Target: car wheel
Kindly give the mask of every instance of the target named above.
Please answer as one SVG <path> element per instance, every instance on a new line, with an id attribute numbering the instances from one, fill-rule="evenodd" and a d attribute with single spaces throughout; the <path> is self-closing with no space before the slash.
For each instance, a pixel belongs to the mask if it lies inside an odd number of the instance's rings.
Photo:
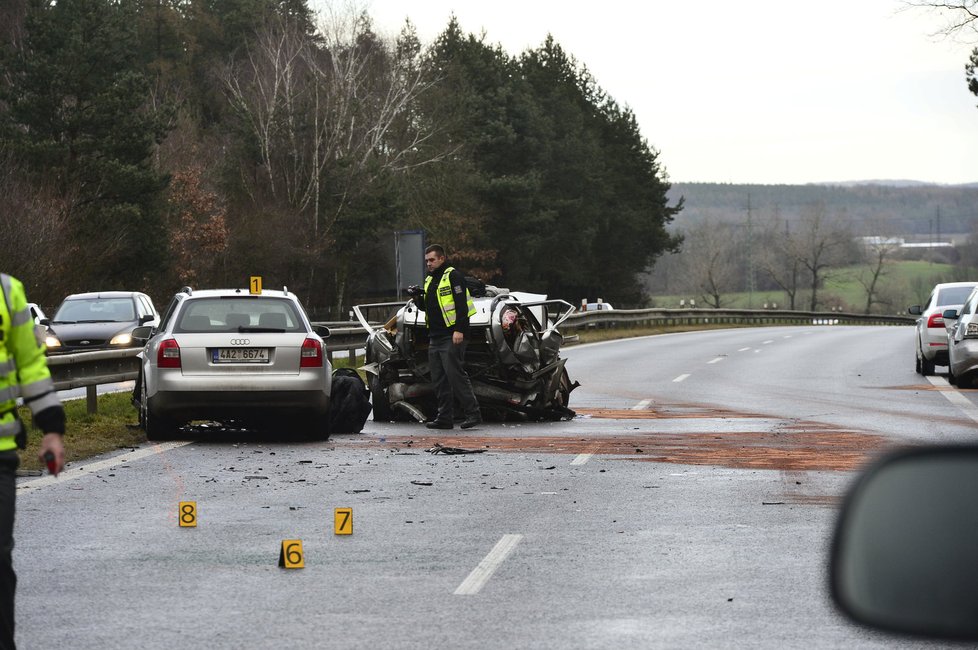
<path id="1" fill-rule="evenodd" d="M 921 374 L 924 376 L 930 376 L 935 374 L 935 362 L 922 357 L 921 362 Z"/>
<path id="2" fill-rule="evenodd" d="M 968 389 L 972 387 L 973 383 L 973 379 L 971 375 L 965 376 L 957 377 L 957 387 L 960 389 Z"/>
<path id="3" fill-rule="evenodd" d="M 175 435 L 178 428 L 177 424 L 172 420 L 153 414 L 149 406 L 149 399 L 147 393 L 146 385 L 144 380 L 142 386 L 140 404 L 140 422 L 146 434 L 148 440 L 153 441 L 170 439 Z"/>
<path id="4" fill-rule="evenodd" d="M 953 370 L 949 367 L 948 373 L 947 380 L 950 385 L 957 385 L 958 381 L 957 377 L 954 375 Z"/>
<path id="5" fill-rule="evenodd" d="M 922 369 L 920 357 L 915 355 L 915 372 L 918 374 L 922 374 Z"/>
<path id="6" fill-rule="evenodd" d="M 388 422 L 394 420 L 394 415 L 386 393 L 380 383 L 380 378 L 373 374 L 369 374 L 368 379 L 372 405 L 373 409 L 373 419 L 375 422 L 380 421 Z"/>

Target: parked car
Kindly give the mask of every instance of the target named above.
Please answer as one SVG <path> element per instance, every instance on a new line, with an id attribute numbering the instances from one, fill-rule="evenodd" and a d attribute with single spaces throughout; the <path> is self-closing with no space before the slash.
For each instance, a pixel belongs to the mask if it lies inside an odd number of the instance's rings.
<path id="1" fill-rule="evenodd" d="M 43 310 L 38 304 L 34 303 L 28 303 L 28 307 L 32 318 L 35 325 L 40 325 L 42 320 L 44 320 L 47 318 Z"/>
<path id="2" fill-rule="evenodd" d="M 978 314 L 978 286 L 969 295 L 960 309 L 947 309 L 942 314 L 948 330 L 949 382 L 963 388 L 971 387 L 978 373 Z"/>
<path id="3" fill-rule="evenodd" d="M 907 310 L 910 314 L 919 316 L 916 325 L 915 350 L 915 371 L 924 376 L 934 375 L 936 365 L 948 365 L 948 335 L 943 316 L 944 311 L 948 309 L 959 309 L 978 282 L 956 282 L 954 283 L 940 283 L 935 286 L 924 306 L 914 305 Z"/>
<path id="4" fill-rule="evenodd" d="M 477 313 L 471 318 L 464 365 L 485 419 L 570 419 L 576 414 L 568 407 L 570 393 L 578 384 L 572 383 L 559 352 L 562 336 L 557 328 L 575 308 L 564 300 L 550 300 L 544 295 L 521 293 L 485 286 L 472 294 Z M 436 397 L 428 365 L 428 335 L 424 313 L 410 301 L 406 303 L 380 303 L 354 306 L 354 312 L 368 334 L 364 370 L 367 374 L 375 421 L 413 419 L 423 421 L 436 415 Z M 367 310 L 383 310 L 384 326 L 376 327 L 367 318 Z"/>
<path id="5" fill-rule="evenodd" d="M 172 298 L 158 327 L 139 327 L 133 335 L 147 340 L 141 355 L 141 369 L 133 401 L 139 410 L 139 421 L 150 440 L 170 438 L 182 425 L 194 420 L 243 423 L 248 426 L 286 425 L 319 438 L 328 438 L 332 366 L 327 358 L 323 338 L 329 334 L 328 327 L 312 325 L 296 296 L 288 291 L 263 290 L 255 295 L 244 289 L 197 290 L 185 287 Z"/>
<path id="6" fill-rule="evenodd" d="M 148 295 L 139 292 L 123 291 L 108 291 L 68 295 L 51 318 L 38 321 L 47 327 L 46 345 L 49 353 L 59 353 L 124 348 L 134 346 L 132 330 L 141 325 L 155 325 L 159 323 L 159 315 Z"/>
<path id="7" fill-rule="evenodd" d="M 593 311 L 610 311 L 615 309 L 611 303 L 603 302 L 591 302 L 584 305 L 584 311 L 590 312 Z"/>

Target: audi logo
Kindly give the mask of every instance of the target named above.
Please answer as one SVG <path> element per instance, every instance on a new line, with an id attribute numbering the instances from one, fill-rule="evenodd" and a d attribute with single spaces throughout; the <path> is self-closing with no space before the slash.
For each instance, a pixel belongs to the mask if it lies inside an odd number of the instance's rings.
<path id="1" fill-rule="evenodd" d="M 231 345 L 249 345 L 250 343 L 250 339 L 231 339 L 230 342 Z"/>

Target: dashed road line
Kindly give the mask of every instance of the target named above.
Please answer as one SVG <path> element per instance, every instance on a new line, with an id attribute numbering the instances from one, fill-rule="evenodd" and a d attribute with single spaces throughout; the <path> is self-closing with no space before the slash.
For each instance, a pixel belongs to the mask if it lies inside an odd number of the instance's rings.
<path id="1" fill-rule="evenodd" d="M 767 340 L 762 342 L 763 345 L 767 345 L 772 343 L 775 341 L 771 340 Z"/>
<path id="2" fill-rule="evenodd" d="M 652 404 L 653 400 L 649 399 L 643 399 L 630 409 L 633 410 L 640 411 L 646 409 Z"/>
<path id="3" fill-rule="evenodd" d="M 571 461 L 570 465 L 575 466 L 583 465 L 587 463 L 591 459 L 593 455 L 592 453 L 583 453 L 578 455 Z"/>
<path id="4" fill-rule="evenodd" d="M 740 349 L 739 348 L 738 352 L 743 352 L 751 350 L 751 348 L 749 347 L 745 347 Z"/>
<path id="5" fill-rule="evenodd" d="M 453 595 L 475 595 L 480 591 L 493 574 L 512 552 L 523 538 L 521 534 L 505 534 L 500 540 L 478 565 L 459 586 L 455 591 Z"/>
<path id="6" fill-rule="evenodd" d="M 83 477 L 121 464 L 135 461 L 150 456 L 161 453 L 193 443 L 195 441 L 182 441 L 155 444 L 93 463 L 86 463 L 79 467 L 64 470 L 56 477 L 48 475 L 39 478 L 18 482 L 17 487 L 18 492 L 29 489 L 35 489 L 58 483 Z"/>
<path id="7" fill-rule="evenodd" d="M 672 380 L 674 384 L 675 383 L 679 383 L 684 381 L 691 375 L 689 374 L 682 374 Z"/>
<path id="8" fill-rule="evenodd" d="M 724 360 L 724 357 L 717 357 L 708 362 L 708 365 L 710 365 L 718 363 Z"/>
<path id="9" fill-rule="evenodd" d="M 934 387 L 945 389 L 940 391 L 949 401 L 959 407 L 969 418 L 978 423 L 978 407 L 957 390 L 953 389 L 947 390 L 951 387 L 943 377 L 928 376 L 927 379 Z"/>

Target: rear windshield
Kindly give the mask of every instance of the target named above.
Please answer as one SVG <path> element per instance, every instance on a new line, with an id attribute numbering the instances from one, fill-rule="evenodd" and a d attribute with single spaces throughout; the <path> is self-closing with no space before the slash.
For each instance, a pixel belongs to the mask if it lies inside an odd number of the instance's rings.
<path id="1" fill-rule="evenodd" d="M 135 311 L 133 302 L 131 298 L 106 298 L 74 299 L 66 300 L 58 309 L 52 321 L 65 323 L 76 322 L 126 322 L 135 320 Z"/>
<path id="2" fill-rule="evenodd" d="M 966 301 L 974 286 L 963 286 L 961 287 L 950 287 L 939 290 L 937 300 L 937 306 L 942 306 L 958 304 L 962 304 Z"/>
<path id="3" fill-rule="evenodd" d="M 189 333 L 257 331 L 292 332 L 307 332 L 306 327 L 292 301 L 285 299 L 262 297 L 247 298 L 243 297 L 223 298 L 216 297 L 187 300 L 174 328 L 175 332 Z"/>

